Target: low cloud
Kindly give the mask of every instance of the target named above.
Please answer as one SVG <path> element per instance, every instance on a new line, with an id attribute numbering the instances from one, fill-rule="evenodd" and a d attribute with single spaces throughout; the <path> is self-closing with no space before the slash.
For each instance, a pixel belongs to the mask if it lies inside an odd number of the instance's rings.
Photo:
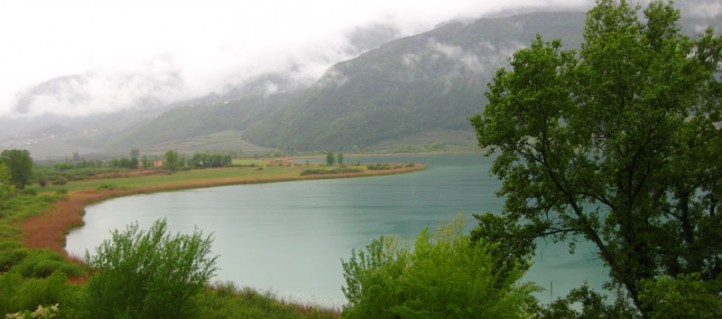
<path id="1" fill-rule="evenodd" d="M 354 3 L 325 0 L 296 1 L 274 0 L 240 2 L 220 0 L 202 2 L 161 0 L 151 3 L 139 0 L 116 2 L 101 0 L 77 0 L 74 6 L 52 0 L 24 1 L 8 0 L 0 14 L 0 35 L 7 49 L 0 64 L 0 116 L 34 116 L 48 113 L 77 116 L 171 103 L 212 93 L 222 94 L 225 90 L 267 73 L 283 74 L 303 83 L 315 82 L 334 64 L 376 47 L 389 40 L 429 30 L 439 23 L 453 19 L 467 19 L 516 7 L 587 6 L 592 0 L 528 0 L 492 1 L 460 0 L 452 3 L 440 0 L 403 0 L 390 2 L 378 0 Z M 465 69 L 479 70 L 487 64 L 485 56 L 456 52 L 457 48 L 440 46 L 439 53 L 448 56 L 457 56 Z M 340 75 L 330 74 L 334 85 L 343 85 L 347 79 Z M 412 56 L 405 63 L 415 63 Z M 272 95 L 272 85 L 266 92 Z"/>
<path id="2" fill-rule="evenodd" d="M 702 3 L 691 5 L 689 8 L 689 13 L 692 15 L 701 17 L 706 18 L 717 18 L 718 16 L 722 16 L 722 3 L 718 2 L 708 2 L 706 3 Z"/>

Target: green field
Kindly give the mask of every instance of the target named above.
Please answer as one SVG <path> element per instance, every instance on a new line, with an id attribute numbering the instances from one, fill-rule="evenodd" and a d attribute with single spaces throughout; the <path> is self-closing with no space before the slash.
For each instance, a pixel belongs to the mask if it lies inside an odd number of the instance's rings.
<path id="1" fill-rule="evenodd" d="M 253 167 L 233 167 L 229 168 L 220 168 L 183 171 L 176 172 L 172 174 L 161 174 L 132 177 L 112 178 L 94 179 L 69 182 L 65 185 L 55 185 L 42 188 L 38 186 L 33 186 L 37 191 L 46 192 L 46 191 L 53 192 L 62 189 L 69 191 L 74 191 L 84 189 L 93 189 L 104 188 L 108 189 L 119 188 L 123 189 L 165 187 L 181 186 L 186 185 L 189 187 L 200 184 L 206 184 L 214 182 L 220 184 L 246 181 L 247 182 L 262 180 L 272 181 L 278 179 L 284 180 L 300 176 L 302 168 L 290 167 L 265 167 L 261 170 Z"/>

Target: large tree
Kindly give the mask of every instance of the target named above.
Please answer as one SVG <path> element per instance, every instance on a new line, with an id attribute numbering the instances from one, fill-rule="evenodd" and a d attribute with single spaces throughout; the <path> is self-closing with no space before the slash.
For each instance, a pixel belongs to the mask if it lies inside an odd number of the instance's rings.
<path id="1" fill-rule="evenodd" d="M 0 153 L 0 161 L 4 162 L 10 170 L 11 179 L 16 188 L 23 189 L 29 183 L 32 173 L 33 162 L 29 152 L 26 150 L 21 150 L 13 149 L 11 150 L 5 150 Z"/>
<path id="2" fill-rule="evenodd" d="M 11 180 L 11 175 L 9 170 L 4 162 L 0 161 L 0 211 L 4 208 L 6 200 L 14 193 L 15 187 Z"/>
<path id="3" fill-rule="evenodd" d="M 180 165 L 180 156 L 177 152 L 172 150 L 168 150 L 165 154 L 165 162 L 163 166 L 167 169 L 172 172 L 176 171 Z"/>
<path id="4" fill-rule="evenodd" d="M 693 39 L 681 33 L 678 23 L 680 14 L 669 2 L 653 1 L 642 11 L 624 1 L 600 0 L 587 16 L 583 44 L 579 51 L 563 50 L 560 41 L 545 42 L 540 36 L 527 48 L 517 51 L 510 61 L 511 70 L 498 70 L 487 94 L 489 102 L 483 114 L 472 118 L 480 146 L 497 157 L 491 171 L 504 181 L 499 194 L 506 198 L 501 216 L 488 214 L 478 217 L 480 224 L 473 237 L 502 241 L 501 252 L 511 258 L 532 253 L 536 238 L 551 237 L 560 240 L 570 237 L 593 242 L 609 271 L 611 283 L 624 289 L 643 317 L 653 315 L 654 305 L 639 300 L 645 282 L 666 275 L 676 278 L 694 273 L 702 281 L 720 280 L 722 271 L 722 135 L 720 130 L 722 87 L 720 80 L 722 39 L 710 30 Z"/>

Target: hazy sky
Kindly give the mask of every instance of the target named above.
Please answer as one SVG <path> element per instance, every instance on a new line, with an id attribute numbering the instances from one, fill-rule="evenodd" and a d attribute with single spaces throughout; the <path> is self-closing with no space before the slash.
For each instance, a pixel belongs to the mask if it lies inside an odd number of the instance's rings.
<path id="1" fill-rule="evenodd" d="M 421 32 L 450 19 L 471 18 L 513 7 L 532 7 L 588 6 L 592 0 L 376 0 L 354 1 L 328 0 L 263 0 L 241 1 L 201 0 L 120 0 L 116 1 L 96 0 L 63 1 L 53 0 L 0 0 L 0 116 L 15 113 L 16 101 L 36 85 L 55 77 L 70 75 L 84 75 L 86 81 L 70 81 L 50 95 L 36 100 L 24 110 L 27 114 L 55 113 L 77 115 L 129 107 L 140 97 L 151 96 L 164 103 L 221 90 L 224 84 L 237 82 L 263 72 L 288 70 L 294 65 L 298 77 L 318 77 L 333 63 L 349 58 L 347 34 L 355 28 L 375 24 L 393 25 L 405 35 Z"/>

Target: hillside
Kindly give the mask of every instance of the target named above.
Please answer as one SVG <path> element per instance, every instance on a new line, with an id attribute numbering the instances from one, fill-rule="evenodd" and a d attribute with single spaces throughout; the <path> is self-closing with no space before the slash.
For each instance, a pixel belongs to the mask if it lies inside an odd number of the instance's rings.
<path id="1" fill-rule="evenodd" d="M 561 38 L 571 46 L 579 45 L 584 14 L 576 12 L 534 13 L 507 18 L 481 19 L 471 22 L 457 22 L 445 24 L 425 33 L 391 42 L 358 58 L 335 65 L 314 85 L 296 99 L 253 126 L 244 134 L 244 138 L 255 144 L 298 150 L 333 149 L 338 150 L 363 149 L 383 141 L 426 131 L 443 130 L 471 131 L 467 119 L 482 110 L 485 100 L 484 94 L 486 84 L 514 51 L 524 46 L 538 33 L 543 33 L 548 38 Z"/>

